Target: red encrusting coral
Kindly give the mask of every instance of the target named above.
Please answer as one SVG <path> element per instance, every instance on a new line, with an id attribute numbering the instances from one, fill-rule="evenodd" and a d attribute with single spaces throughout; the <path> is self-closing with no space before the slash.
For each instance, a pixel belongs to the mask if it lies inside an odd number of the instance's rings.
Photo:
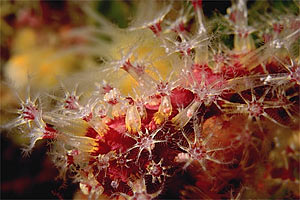
<path id="1" fill-rule="evenodd" d="M 222 45 L 215 49 L 204 19 L 201 0 L 194 0 L 187 5 L 194 7 L 194 14 L 181 12 L 180 20 L 171 23 L 172 16 L 167 17 L 172 7 L 166 5 L 154 18 L 136 28 L 133 24 L 127 31 L 145 31 L 151 39 L 138 39 L 124 47 L 123 41 L 116 44 L 121 49 L 120 55 L 103 56 L 108 67 L 100 73 L 110 71 L 125 78 L 114 84 L 104 83 L 93 92 L 88 87 L 84 101 L 74 91 L 71 96 L 67 90 L 64 100 L 57 101 L 58 110 L 42 112 L 41 105 L 35 101 L 22 102 L 22 107 L 19 111 L 20 116 L 15 122 L 15 126 L 26 124 L 32 129 L 29 134 L 32 139 L 30 150 L 38 139 L 52 139 L 57 141 L 55 161 L 59 160 L 58 167 L 69 169 L 74 175 L 75 181 L 79 182 L 82 192 L 90 198 L 104 198 L 147 199 L 172 197 L 185 199 L 192 198 L 218 199 L 253 198 L 251 192 L 255 191 L 254 198 L 271 198 L 276 187 L 283 189 L 280 197 L 299 198 L 300 194 L 295 188 L 299 182 L 299 141 L 293 141 L 299 134 L 299 56 L 295 58 L 291 51 L 292 44 L 281 45 L 281 40 L 299 41 L 299 30 L 291 30 L 277 23 L 273 24 L 273 34 L 262 47 L 255 48 L 252 36 L 252 27 L 248 26 L 246 1 L 236 1 L 228 12 L 227 23 L 231 24 L 234 34 L 234 48 L 221 55 Z M 162 78 L 170 66 L 172 67 L 170 78 Z M 105 28 L 123 34 L 123 32 L 106 24 Z M 279 162 L 274 154 L 284 156 L 284 162 Z M 130 88 L 124 92 L 117 89 L 124 85 Z M 99 17 L 98 22 L 105 24 L 105 20 Z M 188 23 L 196 23 L 195 27 Z M 283 192 L 289 190 L 290 195 Z M 290 181 L 286 186 L 284 181 Z"/>

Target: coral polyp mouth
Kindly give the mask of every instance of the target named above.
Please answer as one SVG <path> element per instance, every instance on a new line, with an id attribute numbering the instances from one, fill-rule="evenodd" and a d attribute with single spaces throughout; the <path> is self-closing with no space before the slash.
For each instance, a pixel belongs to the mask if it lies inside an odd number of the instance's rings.
<path id="1" fill-rule="evenodd" d="M 263 22 L 271 15 L 261 16 L 262 23 L 254 19 L 260 11 L 248 10 L 246 1 L 242 0 L 233 1 L 225 17 L 218 14 L 212 18 L 205 18 L 203 11 L 204 3 L 200 0 L 194 0 L 187 2 L 168 2 L 146 1 L 141 3 L 137 11 L 137 17 L 128 28 L 122 30 L 96 14 L 89 8 L 84 8 L 102 27 L 91 32 L 111 33 L 111 43 L 104 42 L 91 33 L 88 35 L 90 40 L 99 42 L 99 56 L 103 59 L 101 75 L 105 80 L 98 78 L 95 89 L 91 88 L 94 78 L 99 72 L 90 72 L 82 83 L 77 78 L 66 81 L 66 85 L 76 85 L 75 90 L 63 85 L 64 97 L 49 95 L 55 100 L 46 106 L 42 106 L 42 97 L 37 101 L 21 100 L 22 108 L 18 111 L 19 117 L 4 127 L 19 127 L 32 139 L 27 151 L 32 150 L 37 140 L 53 139 L 54 161 L 59 169 L 72 172 L 83 194 L 93 199 L 111 198 L 140 199 L 169 198 L 195 199 L 264 198 L 299 198 L 299 192 L 295 189 L 299 184 L 299 163 L 300 145 L 296 138 L 299 134 L 299 55 L 295 55 L 295 44 L 300 40 L 299 23 L 295 23 L 297 27 L 287 25 L 275 26 Z M 295 21 L 299 22 L 299 17 L 292 11 L 267 22 L 279 20 L 291 23 Z M 264 32 L 270 34 L 267 41 L 262 44 L 254 40 L 262 40 Z M 231 46 L 226 44 L 224 36 L 232 36 Z M 257 6 L 262 9 L 262 5 L 257 1 Z M 244 188 L 248 188 L 250 192 L 245 192 Z M 284 173 L 277 172 L 284 168 Z M 143 19 L 137 18 L 145 15 Z"/>

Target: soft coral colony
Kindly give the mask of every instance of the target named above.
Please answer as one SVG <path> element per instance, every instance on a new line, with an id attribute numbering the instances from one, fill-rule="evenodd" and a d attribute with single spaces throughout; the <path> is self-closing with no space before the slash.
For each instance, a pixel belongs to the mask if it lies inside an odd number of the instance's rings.
<path id="1" fill-rule="evenodd" d="M 52 139 L 51 153 L 55 164 L 60 170 L 62 177 L 71 176 L 80 186 L 82 193 L 93 199 L 104 198 L 129 199 L 178 198 L 191 199 L 210 198 L 299 198 L 299 153 L 300 149 L 299 132 L 299 93 L 300 71 L 299 49 L 300 19 L 297 15 L 297 2 L 292 3 L 295 12 L 283 11 L 277 16 L 270 14 L 257 14 L 254 22 L 248 19 L 247 2 L 242 0 L 234 1 L 226 16 L 217 15 L 212 20 L 208 20 L 203 13 L 201 0 L 193 0 L 189 2 L 160 2 L 152 1 L 142 2 L 138 8 L 136 17 L 128 28 L 121 30 L 97 14 L 90 7 L 85 7 L 86 13 L 94 17 L 101 28 L 89 27 L 75 30 L 71 33 L 93 43 L 89 46 L 81 46 L 77 48 L 99 56 L 103 59 L 102 71 L 80 76 L 64 83 L 62 96 L 56 95 L 48 95 L 52 100 L 44 104 L 40 98 L 22 100 L 19 117 L 8 126 L 19 126 L 31 140 L 28 150 L 32 150 L 37 140 Z M 224 34 L 233 35 L 233 47 L 226 45 L 223 38 Z M 99 39 L 99 35 L 106 35 L 110 37 L 109 41 Z M 269 8 L 272 12 L 277 13 L 276 9 Z M 253 36 L 262 43 L 256 43 Z"/>

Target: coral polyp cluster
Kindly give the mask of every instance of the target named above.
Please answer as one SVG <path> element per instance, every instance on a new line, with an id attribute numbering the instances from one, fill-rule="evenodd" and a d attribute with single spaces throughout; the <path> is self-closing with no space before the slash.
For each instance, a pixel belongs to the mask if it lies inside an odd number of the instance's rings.
<path id="1" fill-rule="evenodd" d="M 51 154 L 62 178 L 71 177 L 78 183 L 83 194 L 92 199 L 152 199 L 179 198 L 188 199 L 289 198 L 299 198 L 300 131 L 299 126 L 299 100 L 300 66 L 299 51 L 300 19 L 297 13 L 290 12 L 269 20 L 271 14 L 258 15 L 256 22 L 248 20 L 247 2 L 242 0 L 234 1 L 226 16 L 218 15 L 209 20 L 203 15 L 202 0 L 193 0 L 189 2 L 163 2 L 149 1 L 141 3 L 136 17 L 127 29 L 119 29 L 87 7 L 83 9 L 95 19 L 101 28 L 89 27 L 71 31 L 70 36 L 82 37 L 93 44 L 77 47 L 80 51 L 84 49 L 89 53 L 100 56 L 103 61 L 101 70 L 90 73 L 83 73 L 62 83 L 62 91 L 55 91 L 43 98 L 21 100 L 20 116 L 6 127 L 20 127 L 31 140 L 30 144 L 24 151 L 31 151 L 38 140 L 48 139 L 52 142 Z M 225 34 L 233 36 L 232 47 L 226 44 Z M 110 36 L 110 40 L 100 40 L 97 34 Z M 266 25 L 264 19 L 271 23 Z M 257 43 L 255 37 L 261 42 Z"/>

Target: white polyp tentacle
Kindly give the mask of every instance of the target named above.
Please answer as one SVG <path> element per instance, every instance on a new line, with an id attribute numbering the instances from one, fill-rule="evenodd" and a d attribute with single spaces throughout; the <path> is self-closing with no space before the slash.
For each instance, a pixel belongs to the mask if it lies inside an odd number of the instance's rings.
<path id="1" fill-rule="evenodd" d="M 164 115 L 168 116 L 170 115 L 172 111 L 172 107 L 170 97 L 168 96 L 164 96 L 162 99 L 159 109 L 159 112 L 163 113 Z"/>
<path id="2" fill-rule="evenodd" d="M 172 5 L 165 5 L 162 7 L 158 7 L 156 6 L 158 5 L 151 1 L 141 1 L 137 10 L 138 10 L 137 16 L 135 21 L 133 21 L 133 22 L 129 28 L 130 31 L 132 31 L 140 29 L 148 28 L 157 24 L 164 20 L 165 16 L 169 13 L 172 8 Z M 151 11 L 155 11 L 154 13 Z"/>
<path id="3" fill-rule="evenodd" d="M 165 122 L 171 114 L 172 112 L 172 108 L 171 101 L 169 96 L 163 96 L 161 102 L 161 103 L 158 110 L 154 115 L 154 119 L 157 125 L 158 123 L 159 125 Z"/>
<path id="4" fill-rule="evenodd" d="M 201 136 L 202 126 L 204 115 L 203 115 L 199 118 L 201 118 L 199 123 L 199 119 L 197 119 L 196 115 L 193 120 L 193 126 L 195 134 L 194 139 L 194 143 L 195 143 L 199 140 Z"/>
<path id="5" fill-rule="evenodd" d="M 125 151 L 128 153 L 132 150 L 137 148 L 138 149 L 138 153 L 136 161 L 137 164 L 138 162 L 142 152 L 145 150 L 148 151 L 149 155 L 149 159 L 153 158 L 152 157 L 152 151 L 155 147 L 156 142 L 157 143 L 168 142 L 165 140 L 158 140 L 154 139 L 157 134 L 161 129 L 158 129 L 150 133 L 148 129 L 147 128 L 145 133 L 141 132 L 143 131 L 138 131 L 138 135 L 128 134 L 127 132 L 127 136 L 132 138 L 137 141 L 136 142 L 133 146 Z"/>
<path id="6" fill-rule="evenodd" d="M 276 59 L 276 53 L 280 51 L 283 47 L 289 49 L 289 45 L 294 43 L 299 37 L 300 33 L 300 29 L 298 29 L 287 36 L 282 38 L 276 38 L 270 41 L 261 47 L 260 47 L 242 58 L 241 60 L 241 64 L 245 65 L 250 70 L 256 67 L 260 64 L 265 62 L 265 61 L 271 57 Z"/>
<path id="7" fill-rule="evenodd" d="M 198 23 L 198 34 L 201 35 L 205 35 L 207 34 L 207 30 L 204 23 L 205 23 L 204 18 L 203 10 L 202 7 L 198 6 L 197 5 L 196 12 Z"/>
<path id="8" fill-rule="evenodd" d="M 127 109 L 126 118 L 125 116 L 125 121 L 126 127 L 129 133 L 139 133 L 141 128 L 141 118 L 136 106 L 137 105 L 132 105 Z"/>
<path id="9" fill-rule="evenodd" d="M 63 140 L 65 143 L 73 147 L 78 149 L 83 152 L 93 152 L 95 149 L 96 144 L 97 144 L 95 139 L 89 137 L 81 136 L 76 136 L 71 134 L 65 133 L 59 135 L 59 139 Z"/>
<path id="10" fill-rule="evenodd" d="M 178 142 L 178 145 L 182 150 L 187 151 L 189 150 L 187 149 L 190 149 L 194 143 L 193 144 L 184 132 L 182 129 L 181 132 L 183 136 L 187 142 L 188 143 L 188 147 L 186 147 L 182 145 Z"/>
<path id="11" fill-rule="evenodd" d="M 190 167 L 189 166 L 192 162 L 193 160 L 192 159 L 188 159 L 183 167 L 183 170 L 186 170 L 188 168 L 186 167 Z"/>
<path id="12" fill-rule="evenodd" d="M 207 160 L 214 162 L 218 164 L 229 164 L 232 162 L 223 162 L 219 160 L 213 158 L 207 155 L 206 157 L 206 161 Z"/>
<path id="13" fill-rule="evenodd" d="M 197 111 L 201 105 L 202 103 L 202 102 L 197 100 L 193 100 L 190 104 L 190 105 L 185 108 L 185 109 L 180 112 L 171 120 L 173 124 L 175 124 L 178 129 L 182 128 L 187 124 Z"/>
<path id="14" fill-rule="evenodd" d="M 101 16 L 97 13 L 89 6 L 83 6 L 83 9 L 85 13 L 93 19 L 97 21 L 101 26 L 101 29 L 107 31 L 107 33 L 112 34 L 116 33 L 118 29 L 115 25 L 111 23 L 102 16 Z"/>
<path id="15" fill-rule="evenodd" d="M 32 126 L 29 124 L 31 123 L 26 120 L 24 120 L 24 119 L 21 115 L 11 121 L 7 123 L 3 124 L 0 124 L 0 129 L 9 129 L 17 127 L 22 125 L 26 123 L 29 123 L 28 126 Z"/>
<path id="16" fill-rule="evenodd" d="M 198 33 L 199 37 L 204 38 L 202 39 L 203 41 L 201 47 L 199 47 L 195 48 L 196 53 L 195 58 L 195 62 L 199 64 L 207 64 L 208 62 L 208 52 L 209 54 L 208 45 L 208 40 L 206 40 L 207 36 L 207 30 L 205 25 L 205 21 L 203 12 L 202 5 L 194 5 L 194 8 L 196 13 L 198 24 Z"/>
<path id="17" fill-rule="evenodd" d="M 140 87 L 143 91 L 150 91 L 150 93 L 152 93 L 154 86 L 157 85 L 157 81 L 154 79 L 145 71 L 146 67 L 146 63 L 130 63 L 129 59 L 125 64 L 126 67 L 124 67 L 126 72 L 128 72 L 132 78 L 134 78 Z"/>
<path id="18" fill-rule="evenodd" d="M 30 137 L 30 142 L 29 146 L 28 146 L 22 150 L 27 151 L 28 151 L 28 152 L 32 150 L 33 149 L 35 145 L 38 140 L 42 139 L 43 134 L 40 129 L 36 128 L 34 129 L 30 132 L 28 137 Z"/>

